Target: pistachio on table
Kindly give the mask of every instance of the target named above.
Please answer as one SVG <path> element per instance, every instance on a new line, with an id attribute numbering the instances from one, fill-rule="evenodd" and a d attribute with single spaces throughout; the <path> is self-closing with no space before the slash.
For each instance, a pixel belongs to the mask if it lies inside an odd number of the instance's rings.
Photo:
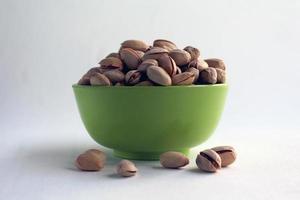
<path id="1" fill-rule="evenodd" d="M 221 159 L 219 155 L 214 151 L 210 149 L 209 149 L 202 151 L 198 154 L 196 159 L 196 163 L 199 169 L 203 170 L 204 171 L 211 172 L 215 172 L 219 169 L 221 168 Z"/>
<path id="2" fill-rule="evenodd" d="M 224 167 L 225 167 L 233 163 L 236 159 L 236 152 L 234 148 L 230 146 L 220 146 L 212 148 L 213 152 L 214 151 L 220 156 L 221 160 L 221 166 Z"/>
<path id="3" fill-rule="evenodd" d="M 75 163 L 78 169 L 85 171 L 97 171 L 101 170 L 104 166 L 106 159 L 106 155 L 102 152 L 99 150 L 93 149 L 91 149 L 79 155 L 76 160 Z"/>
<path id="4" fill-rule="evenodd" d="M 176 169 L 179 168 L 186 166 L 188 163 L 189 165 L 189 159 L 183 154 L 179 152 L 172 151 L 168 151 L 160 155 L 160 162 L 163 167 L 168 168 Z"/>
<path id="5" fill-rule="evenodd" d="M 138 170 L 134 164 L 134 163 L 128 160 L 121 160 L 119 164 L 117 166 L 117 173 L 121 176 L 125 177 L 129 177 L 134 176 L 137 172 Z"/>

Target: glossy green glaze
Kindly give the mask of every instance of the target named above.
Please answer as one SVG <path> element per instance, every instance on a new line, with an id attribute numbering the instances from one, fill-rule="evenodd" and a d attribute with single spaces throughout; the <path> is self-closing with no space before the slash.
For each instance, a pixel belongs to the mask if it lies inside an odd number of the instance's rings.
<path id="1" fill-rule="evenodd" d="M 227 93 L 227 84 L 217 84 L 215 85 L 171 86 L 166 87 L 160 86 L 116 86 L 112 87 L 94 86 L 88 86 L 72 85 L 75 95 L 81 118 L 88 132 L 95 141 L 102 145 L 113 149 L 116 156 L 132 159 L 151 160 L 157 159 L 162 152 L 173 150 L 187 153 L 190 148 L 200 144 L 206 140 L 213 132 L 217 125 L 222 113 Z"/>

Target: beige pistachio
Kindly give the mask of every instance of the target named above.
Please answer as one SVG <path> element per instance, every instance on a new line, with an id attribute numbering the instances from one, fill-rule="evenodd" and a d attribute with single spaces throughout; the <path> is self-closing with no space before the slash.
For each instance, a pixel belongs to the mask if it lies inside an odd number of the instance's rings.
<path id="1" fill-rule="evenodd" d="M 112 83 L 115 83 L 124 81 L 125 77 L 124 73 L 122 71 L 118 70 L 110 70 L 103 73 L 107 78 L 109 78 Z"/>
<path id="2" fill-rule="evenodd" d="M 90 84 L 92 85 L 107 86 L 111 85 L 111 83 L 109 79 L 104 75 L 99 73 L 96 73 L 92 75 L 90 79 Z"/>
<path id="3" fill-rule="evenodd" d="M 168 51 L 170 51 L 174 49 L 177 49 L 177 46 L 172 42 L 168 40 L 160 39 L 158 39 L 154 41 L 153 44 L 154 47 L 160 47 Z"/>
<path id="4" fill-rule="evenodd" d="M 221 159 L 219 155 L 214 151 L 210 149 L 208 149 L 199 153 L 196 159 L 196 163 L 199 169 L 204 170 L 202 171 L 212 172 L 216 172 L 219 168 L 220 170 L 221 164 Z"/>
<path id="5" fill-rule="evenodd" d="M 199 58 L 200 59 L 193 60 L 189 63 L 188 68 L 192 68 L 191 67 L 198 69 L 200 71 L 209 67 L 207 63 L 203 60 Z"/>
<path id="6" fill-rule="evenodd" d="M 187 51 L 179 49 L 175 49 L 169 52 L 170 57 L 171 56 L 178 66 L 183 66 L 187 64 L 191 61 L 191 56 Z"/>
<path id="7" fill-rule="evenodd" d="M 117 58 L 120 59 L 120 54 L 118 53 L 113 52 L 113 53 L 108 54 L 106 57 L 106 58 L 111 57 Z"/>
<path id="8" fill-rule="evenodd" d="M 195 76 L 195 74 L 191 72 L 182 72 L 184 73 L 177 74 L 172 77 L 172 84 L 175 85 L 190 85 L 194 82 Z"/>
<path id="9" fill-rule="evenodd" d="M 215 68 L 209 67 L 207 68 L 202 70 L 199 75 L 199 79 L 198 79 L 200 83 L 209 84 L 213 84 L 217 83 L 217 72 Z"/>
<path id="10" fill-rule="evenodd" d="M 125 177 L 129 177 L 134 176 L 137 172 L 138 170 L 134 164 L 134 163 L 128 160 L 121 160 L 117 166 L 117 173 L 121 176 Z"/>
<path id="11" fill-rule="evenodd" d="M 76 160 L 75 163 L 78 169 L 85 171 L 97 171 L 101 170 L 104 166 L 106 158 L 105 154 L 102 152 L 98 150 L 92 149 L 94 150 L 89 150 L 84 153 L 79 155 Z"/>
<path id="12" fill-rule="evenodd" d="M 140 81 L 142 74 L 140 71 L 136 70 L 130 70 L 132 71 L 128 71 L 125 76 L 125 82 L 129 85 L 134 85 L 138 83 Z"/>
<path id="13" fill-rule="evenodd" d="M 200 54 L 200 53 L 199 49 L 196 48 L 191 46 L 188 46 L 183 49 L 188 52 L 188 54 L 189 52 L 191 56 L 191 60 L 195 60 L 199 58 Z"/>
<path id="14" fill-rule="evenodd" d="M 171 168 L 175 169 L 183 167 L 189 164 L 189 159 L 183 154 L 179 152 L 172 151 L 168 151 L 160 155 L 160 162 L 163 167 L 167 168 Z"/>
<path id="15" fill-rule="evenodd" d="M 220 156 L 221 160 L 221 166 L 224 167 L 225 167 L 233 163 L 236 159 L 236 152 L 234 148 L 230 146 L 220 146 L 212 148 L 213 152 L 214 151 Z"/>
<path id="16" fill-rule="evenodd" d="M 137 51 L 129 48 L 125 48 L 121 50 L 120 53 L 121 58 L 129 69 L 137 69 L 138 65 L 140 64 L 142 60 L 140 59 L 143 57 L 144 53 L 141 51 Z"/>
<path id="17" fill-rule="evenodd" d="M 151 81 L 147 80 L 143 81 L 142 81 L 136 84 L 135 86 L 153 86 L 154 85 Z"/>
<path id="18" fill-rule="evenodd" d="M 158 65 L 166 71 L 171 77 L 176 74 L 177 68 L 175 61 L 169 56 L 167 55 L 161 55 L 163 56 L 159 57 L 157 61 L 158 61 Z"/>
<path id="19" fill-rule="evenodd" d="M 226 67 L 223 61 L 223 60 L 215 58 L 211 58 L 209 59 L 205 59 L 205 60 L 209 66 L 209 67 L 218 68 L 224 70 L 226 69 Z"/>
<path id="20" fill-rule="evenodd" d="M 102 68 L 111 69 L 120 69 L 120 71 L 123 67 L 123 64 L 121 60 L 119 58 L 113 57 L 110 57 L 102 59 L 99 63 L 100 64 Z"/>
<path id="21" fill-rule="evenodd" d="M 218 68 L 215 68 L 217 73 L 217 83 L 225 83 L 226 81 L 226 71 Z"/>
<path id="22" fill-rule="evenodd" d="M 167 86 L 172 84 L 172 81 L 169 75 L 163 68 L 156 66 L 152 65 L 147 68 L 147 75 L 149 79 L 155 83 L 159 84 L 160 85 Z"/>
<path id="23" fill-rule="evenodd" d="M 129 48 L 135 50 L 144 52 L 148 50 L 149 49 L 149 45 L 148 45 L 144 42 L 140 40 L 128 40 L 124 41 L 121 45 L 121 48 Z"/>
<path id="24" fill-rule="evenodd" d="M 161 56 L 163 55 L 167 55 L 168 53 L 169 52 L 165 49 L 158 47 L 152 47 L 152 48 L 145 52 L 144 56 L 143 56 L 142 60 L 153 59 L 157 59 Z"/>
<path id="25" fill-rule="evenodd" d="M 153 59 L 146 59 L 148 60 L 144 60 L 138 67 L 138 71 L 145 72 L 146 72 L 147 68 L 152 65 L 153 65 L 157 66 L 158 64 L 157 60 Z"/>
<path id="26" fill-rule="evenodd" d="M 195 68 L 191 67 L 192 68 L 188 68 L 186 71 L 186 72 L 190 72 L 194 74 L 194 79 L 193 83 L 197 83 L 199 76 L 199 70 Z"/>

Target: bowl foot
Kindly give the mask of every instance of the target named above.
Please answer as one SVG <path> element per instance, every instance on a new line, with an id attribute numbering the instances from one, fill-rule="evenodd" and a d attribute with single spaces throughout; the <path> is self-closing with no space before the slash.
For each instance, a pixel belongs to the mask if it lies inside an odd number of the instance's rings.
<path id="1" fill-rule="evenodd" d="M 129 152 L 117 150 L 113 150 L 114 156 L 127 159 L 136 160 L 159 160 L 160 153 L 161 154 L 165 152 Z M 180 150 L 171 150 L 174 151 L 180 152 L 186 155 L 188 155 L 189 151 L 189 149 L 182 149 Z"/>

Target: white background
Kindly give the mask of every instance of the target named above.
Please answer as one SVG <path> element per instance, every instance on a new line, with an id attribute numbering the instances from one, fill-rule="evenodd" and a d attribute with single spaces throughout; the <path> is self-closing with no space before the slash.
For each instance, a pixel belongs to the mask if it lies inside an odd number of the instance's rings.
<path id="1" fill-rule="evenodd" d="M 299 60 L 300 50 L 300 1 L 293 0 L 287 1 L 229 1 L 192 1 L 188 0 L 142 1 L 135 0 L 119 1 L 113 0 L 77 1 L 0 0 L 0 128 L 1 137 L 0 166 L 0 199 L 184 199 L 200 198 L 216 199 L 300 199 L 300 116 L 300 97 L 299 92 L 300 70 Z M 191 156 L 191 165 L 184 170 L 165 170 L 159 167 L 159 162 L 135 162 L 140 170 L 139 175 L 128 179 L 121 179 L 114 174 L 114 168 L 119 159 L 112 157 L 111 151 L 103 148 L 109 156 L 109 163 L 102 172 L 88 173 L 80 172 L 74 167 L 73 162 L 77 155 L 88 148 L 99 147 L 87 134 L 80 120 L 73 95 L 71 85 L 77 81 L 83 73 L 109 53 L 118 50 L 120 42 L 127 39 L 141 39 L 150 43 L 157 38 L 164 38 L 172 40 L 182 48 L 187 45 L 193 45 L 200 48 L 203 58 L 219 57 L 224 59 L 228 69 L 230 89 L 225 110 L 221 121 L 214 135 L 204 144 L 192 150 Z M 233 145 L 238 151 L 238 159 L 234 165 L 215 174 L 204 174 L 195 169 L 194 158 L 199 150 L 221 144 Z"/>

